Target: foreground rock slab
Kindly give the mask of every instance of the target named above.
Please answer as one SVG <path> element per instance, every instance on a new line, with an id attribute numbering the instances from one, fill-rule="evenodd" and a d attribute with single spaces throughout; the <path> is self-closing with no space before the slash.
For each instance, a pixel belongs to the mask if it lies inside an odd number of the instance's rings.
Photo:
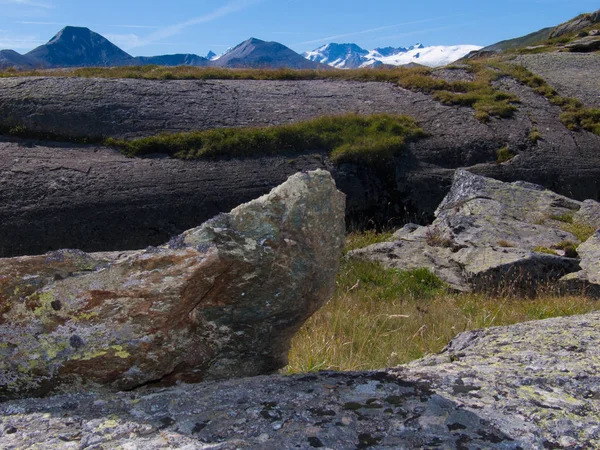
<path id="1" fill-rule="evenodd" d="M 381 243 L 350 252 L 348 256 L 380 262 L 388 267 L 403 270 L 426 267 L 456 290 L 494 291 L 498 293 L 510 292 L 533 295 L 539 287 L 555 282 L 566 275 L 576 273 L 582 269 L 593 272 L 598 259 L 597 245 L 579 242 L 578 237 L 565 229 L 572 230 L 586 228 L 592 230 L 600 228 L 600 204 L 592 200 L 581 202 L 557 194 L 537 185 L 525 182 L 506 183 L 458 169 L 455 174 L 451 189 L 437 209 L 435 220 L 428 228 L 410 224 L 395 233 L 392 242 Z M 598 292 L 588 283 L 570 282 L 568 291 L 587 289 L 592 293 Z M 591 283 L 600 283 L 598 276 L 591 276 Z M 578 245 L 581 250 L 581 265 L 576 249 Z"/>
<path id="2" fill-rule="evenodd" d="M 344 195 L 338 192 L 329 172 L 319 170 L 295 175 L 263 197 L 238 207 L 174 238 L 166 245 L 137 252 L 88 254 L 72 250 L 57 251 L 44 255 L 0 260 L 0 394 L 9 397 L 38 394 L 59 388 L 72 390 L 95 383 L 115 389 L 129 389 L 151 382 L 195 381 L 270 373 L 286 365 L 290 340 L 297 330 L 332 294 L 344 239 Z"/>
<path id="3" fill-rule="evenodd" d="M 452 449 L 482 449 L 598 448 L 600 440 L 600 312 L 587 315 L 554 319 L 464 333 L 454 339 L 443 353 L 398 368 L 364 373 L 321 373 L 292 376 L 270 376 L 180 385 L 168 388 L 146 388 L 124 393 L 82 393 L 39 399 L 12 400 L 0 404 L 0 448 L 41 447 L 45 448 L 232 449 L 304 449 L 319 448 L 342 449 L 404 449 L 427 448 Z"/>

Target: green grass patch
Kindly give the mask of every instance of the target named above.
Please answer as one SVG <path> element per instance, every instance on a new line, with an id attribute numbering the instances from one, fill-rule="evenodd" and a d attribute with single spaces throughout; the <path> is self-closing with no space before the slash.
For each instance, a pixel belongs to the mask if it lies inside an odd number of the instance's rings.
<path id="1" fill-rule="evenodd" d="M 294 338 L 289 356 L 289 363 L 283 373 L 301 373 L 320 370 L 368 370 L 395 366 L 442 350 L 445 345 L 460 332 L 486 327 L 508 325 L 529 320 L 586 313 L 598 309 L 598 301 L 582 296 L 562 296 L 541 294 L 534 298 L 497 297 L 481 294 L 456 294 L 447 290 L 439 279 L 426 269 L 404 272 L 386 269 L 376 263 L 352 259 L 343 261 L 337 278 L 336 291 L 331 301 L 307 321 Z M 360 242 L 355 234 L 349 237 L 350 242 Z M 371 235 L 364 240 L 370 243 L 378 239 Z"/>
<path id="2" fill-rule="evenodd" d="M 572 224 L 574 220 L 574 216 L 573 213 L 564 213 L 566 214 L 558 215 L 551 215 L 550 218 L 557 221 L 569 224 Z"/>
<path id="3" fill-rule="evenodd" d="M 120 148 L 123 153 L 129 156 L 141 156 L 153 153 L 162 153 L 185 159 L 228 157 L 238 157 L 279 154 L 290 151 L 297 152 L 321 150 L 329 152 L 331 159 L 335 162 L 355 162 L 378 163 L 388 161 L 410 141 L 425 137 L 425 133 L 411 117 L 382 114 L 363 116 L 352 114 L 341 116 L 328 116 L 294 124 L 269 127 L 251 128 L 221 128 L 204 131 L 170 134 L 130 140 L 107 139 L 106 144 Z"/>
<path id="4" fill-rule="evenodd" d="M 569 129 L 575 131 L 581 129 L 589 131 L 600 136 L 600 109 L 586 107 L 582 102 L 577 99 L 564 97 L 560 96 L 556 90 L 546 83 L 544 79 L 534 74 L 523 66 L 502 62 L 496 62 L 490 63 L 498 69 L 533 89 L 537 93 L 547 98 L 551 104 L 561 106 L 562 112 L 559 117 L 562 123 Z"/>
<path id="5" fill-rule="evenodd" d="M 541 138 L 541 134 L 538 128 L 537 127 L 533 127 L 529 134 L 529 139 L 533 142 L 537 144 L 538 142 Z"/>
<path id="6" fill-rule="evenodd" d="M 574 235 L 579 241 L 584 242 L 588 240 L 597 230 L 597 228 L 590 224 L 578 221 L 573 221 L 569 223 L 567 222 L 562 224 L 561 229 Z"/>
<path id="7" fill-rule="evenodd" d="M 374 230 L 368 230 L 364 231 L 356 231 L 348 233 L 346 237 L 346 245 L 344 250 L 344 254 L 352 250 L 363 248 L 373 244 L 389 241 L 392 238 L 393 232 L 389 231 L 380 233 Z"/>

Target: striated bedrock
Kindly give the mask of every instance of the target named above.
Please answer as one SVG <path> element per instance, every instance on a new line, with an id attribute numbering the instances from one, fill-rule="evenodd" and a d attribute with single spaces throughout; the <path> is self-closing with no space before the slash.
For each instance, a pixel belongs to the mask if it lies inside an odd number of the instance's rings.
<path id="1" fill-rule="evenodd" d="M 595 296 L 600 289 L 600 281 L 596 273 L 598 269 L 598 235 L 588 238 L 595 230 L 600 229 L 600 204 L 592 199 L 581 202 L 557 194 L 538 185 L 521 181 L 508 183 L 474 174 L 464 170 L 457 170 L 450 191 L 436 210 L 436 219 L 428 227 L 409 224 L 394 234 L 393 241 L 376 244 L 350 252 L 348 256 L 380 262 L 388 267 L 404 270 L 425 267 L 429 268 L 444 281 L 458 290 L 480 290 L 500 292 L 514 291 L 534 296 L 539 286 L 556 282 L 565 276 L 563 287 L 569 291 L 581 293 L 584 289 Z"/>
<path id="2" fill-rule="evenodd" d="M 272 450 L 324 448 L 339 449 L 403 449 L 426 448 L 457 449 L 489 449 L 598 448 L 600 444 L 600 313 L 552 319 L 464 333 L 455 338 L 442 353 L 396 368 L 370 372 L 328 372 L 291 376 L 269 376 L 179 385 L 161 389 L 146 387 L 128 392 L 65 394 L 46 398 L 13 400 L 0 403 L 0 441 L 3 448 L 41 447 L 62 449 L 87 448 L 262 449 Z"/>
<path id="3" fill-rule="evenodd" d="M 96 384 L 115 389 L 129 389 L 151 382 L 167 383 L 236 377 L 270 373 L 286 365 L 290 341 L 296 330 L 332 295 L 344 239 L 344 195 L 337 190 L 329 172 L 320 170 L 295 175 L 268 194 L 174 237 L 165 245 L 132 252 L 87 254 L 76 250 L 63 250 L 41 255 L 0 260 L 0 395 L 11 397 L 37 394 L 64 387 L 69 389 Z"/>
<path id="4" fill-rule="evenodd" d="M 36 77 L 0 79 L 0 121 L 7 126 L 24 126 L 32 131 L 80 136 L 132 137 L 199 129 L 286 124 L 325 115 L 386 113 L 411 115 L 429 136 L 410 143 L 388 162 L 377 167 L 361 164 L 332 164 L 321 148 L 301 154 L 291 151 L 280 155 L 184 161 L 163 157 L 127 158 L 114 149 L 99 145 L 83 145 L 0 137 L 0 256 L 35 254 L 63 248 L 79 248 L 85 251 L 128 250 L 162 243 L 172 236 L 269 191 L 297 171 L 321 168 L 331 171 L 339 189 L 347 195 L 346 222 L 361 225 L 372 222 L 389 227 L 412 221 L 426 222 L 433 219 L 433 212 L 447 193 L 457 167 L 504 181 L 526 180 L 579 200 L 600 198 L 600 136 L 584 131 L 568 131 L 558 118 L 562 109 L 515 80 L 499 79 L 497 87 L 522 99 L 513 118 L 477 121 L 472 108 L 444 105 L 425 94 L 406 90 L 390 83 L 325 80 L 301 81 L 222 80 L 171 80 L 167 81 Z M 469 79 L 465 70 L 443 70 L 438 75 L 452 80 Z M 499 150 L 507 146 L 515 157 L 504 163 L 497 163 Z M 530 136 L 534 128 L 541 138 L 535 142 Z M 588 89 L 587 97 L 598 95 L 594 90 Z M 582 63 L 580 74 L 586 66 L 597 67 L 590 63 Z"/>

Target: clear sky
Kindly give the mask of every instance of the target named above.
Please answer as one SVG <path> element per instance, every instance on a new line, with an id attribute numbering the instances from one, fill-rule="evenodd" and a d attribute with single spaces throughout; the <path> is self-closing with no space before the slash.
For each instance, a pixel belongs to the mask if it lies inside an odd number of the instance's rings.
<path id="1" fill-rule="evenodd" d="M 65 25 L 85 26 L 101 34 L 134 56 L 180 53 L 195 53 L 203 56 L 210 50 L 220 53 L 250 37 L 281 42 L 298 52 L 308 51 L 330 42 L 352 42 L 368 49 L 386 46 L 409 46 L 418 42 L 427 45 L 446 45 L 469 44 L 485 46 L 502 40 L 520 36 L 542 28 L 559 24 L 581 13 L 600 9 L 600 0 L 370 0 L 177 0 L 156 2 L 144 0 L 104 0 L 92 2 L 83 0 L 0 0 L 0 49 L 10 48 L 23 53 L 47 41 Z"/>

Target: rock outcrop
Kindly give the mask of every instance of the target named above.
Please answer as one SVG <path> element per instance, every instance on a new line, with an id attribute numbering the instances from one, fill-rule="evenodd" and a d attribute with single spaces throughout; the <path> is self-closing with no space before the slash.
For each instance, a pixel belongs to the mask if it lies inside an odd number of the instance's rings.
<path id="1" fill-rule="evenodd" d="M 130 389 L 151 382 L 167 383 L 246 376 L 270 373 L 286 365 L 290 341 L 296 331 L 332 294 L 344 238 L 344 199 L 326 170 L 295 175 L 265 196 L 236 208 L 178 236 L 165 245 L 135 252 L 87 254 L 80 251 L 64 250 L 41 255 L 0 260 L 0 395 L 11 397 L 43 393 L 66 385 L 70 389 L 97 383 L 115 389 Z"/>
<path id="2" fill-rule="evenodd" d="M 96 251 L 135 249 L 142 245 L 160 245 L 165 239 L 270 190 L 298 170 L 324 168 L 332 172 L 340 190 L 347 194 L 347 222 L 361 225 L 370 221 L 392 227 L 410 220 L 431 221 L 435 210 L 450 188 L 454 171 L 459 168 L 505 181 L 525 180 L 579 200 L 598 199 L 600 192 L 600 136 L 584 131 L 568 131 L 558 118 L 562 110 L 529 88 L 511 79 L 498 80 L 499 88 L 522 99 L 513 118 L 478 122 L 472 108 L 443 105 L 426 94 L 408 91 L 390 83 L 357 82 L 329 80 L 297 81 L 223 80 L 172 80 L 164 81 L 35 77 L 0 79 L 0 116 L 3 127 L 24 127 L 42 134 L 53 133 L 70 137 L 97 136 L 130 137 L 208 128 L 273 125 L 350 112 L 404 114 L 412 116 L 430 137 L 411 143 L 383 167 L 370 167 L 363 164 L 331 164 L 321 148 L 302 154 L 291 152 L 275 156 L 207 161 L 175 161 L 168 158 L 138 159 L 121 157 L 115 150 L 97 145 L 84 146 L 27 139 L 0 138 L 0 256 L 15 256 L 68 248 Z M 563 54 L 569 57 L 586 56 L 566 78 L 579 80 L 585 74 L 591 84 L 576 83 L 582 97 L 598 99 L 596 55 Z M 498 164 L 498 150 L 507 145 L 516 156 L 506 163 Z M 454 81 L 470 78 L 464 70 L 443 70 Z M 529 136 L 534 126 L 542 137 L 535 143 Z"/>
<path id="3" fill-rule="evenodd" d="M 452 341 L 443 353 L 393 369 L 360 373 L 320 373 L 291 376 L 273 376 L 179 385 L 160 389 L 146 387 L 131 392 L 69 394 L 40 399 L 13 400 L 0 403 L 0 446 L 7 448 L 37 447 L 62 449 L 75 448 L 216 449 L 220 450 L 241 448 L 274 450 L 323 448 L 338 449 L 374 448 L 387 449 L 439 448 L 448 449 L 488 449 L 597 448 L 600 444 L 600 377 L 600 313 L 554 319 L 464 333 Z"/>
<path id="4" fill-rule="evenodd" d="M 350 252 L 349 257 L 357 257 L 380 262 L 389 267 L 407 270 L 419 267 L 428 267 L 442 279 L 458 290 L 518 291 L 534 294 L 538 287 L 580 270 L 580 265 L 575 248 L 582 242 L 567 229 L 575 232 L 577 225 L 591 229 L 600 228 L 598 217 L 599 203 L 592 201 L 580 202 L 551 192 L 540 186 L 524 182 L 505 183 L 458 169 L 449 193 L 438 207 L 435 220 L 429 227 L 407 226 L 394 235 L 394 242 L 385 242 Z M 593 239 L 581 245 L 581 267 L 587 272 L 593 272 L 598 260 Z M 592 275 L 591 284 L 597 283 Z"/>

